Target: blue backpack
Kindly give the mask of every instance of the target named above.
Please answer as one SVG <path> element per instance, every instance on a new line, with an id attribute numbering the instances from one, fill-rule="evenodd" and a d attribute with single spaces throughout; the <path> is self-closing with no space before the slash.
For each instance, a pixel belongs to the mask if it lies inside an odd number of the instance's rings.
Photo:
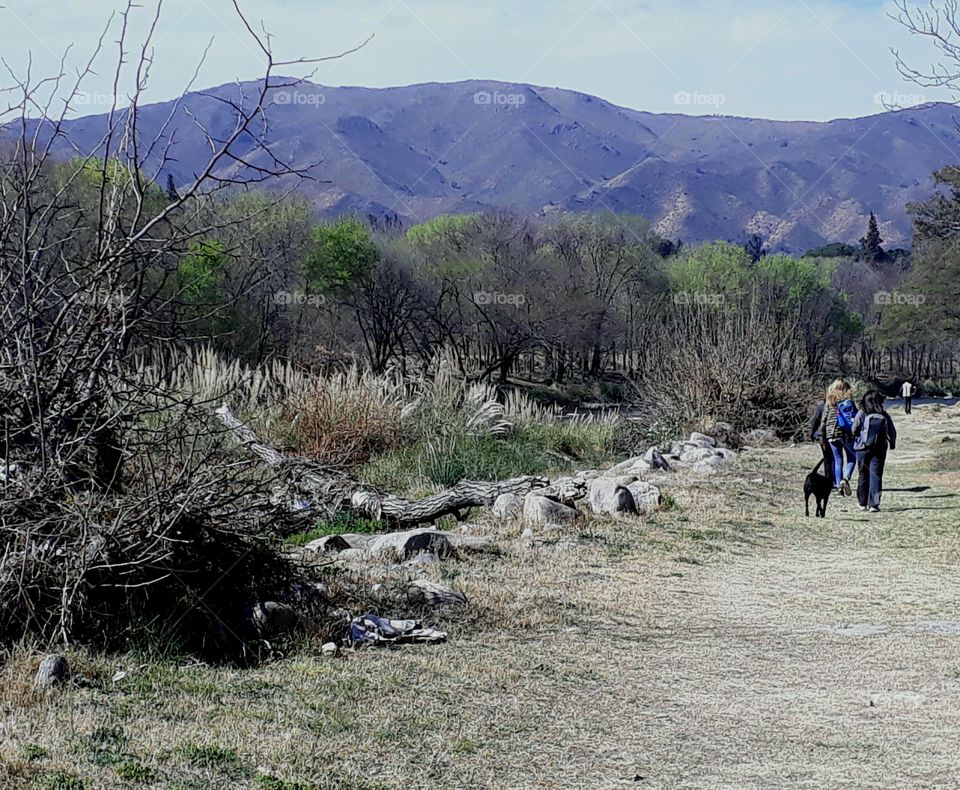
<path id="1" fill-rule="evenodd" d="M 853 424 L 857 410 L 855 405 L 852 399 L 846 399 L 837 404 L 836 408 L 837 426 L 843 433 L 852 434 Z"/>

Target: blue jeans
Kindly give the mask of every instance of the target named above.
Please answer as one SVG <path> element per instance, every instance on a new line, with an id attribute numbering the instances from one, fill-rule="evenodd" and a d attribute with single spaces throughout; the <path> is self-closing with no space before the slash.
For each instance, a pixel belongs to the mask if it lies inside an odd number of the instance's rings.
<path id="1" fill-rule="evenodd" d="M 882 481 L 887 451 L 887 447 L 885 445 L 858 452 L 859 479 L 857 492 L 859 504 L 865 507 L 875 507 L 879 508 L 882 494 Z"/>
<path id="2" fill-rule="evenodd" d="M 853 448 L 853 442 L 851 438 L 846 437 L 833 440 L 829 443 L 833 454 L 833 478 L 835 487 L 839 485 L 842 480 L 849 480 L 852 476 L 856 462 L 856 454 Z"/>

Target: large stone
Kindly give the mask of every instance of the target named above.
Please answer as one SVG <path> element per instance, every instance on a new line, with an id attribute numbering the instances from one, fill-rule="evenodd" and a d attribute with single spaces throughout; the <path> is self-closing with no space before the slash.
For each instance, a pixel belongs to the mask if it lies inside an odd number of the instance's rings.
<path id="1" fill-rule="evenodd" d="M 576 509 L 535 493 L 530 493 L 524 498 L 523 517 L 524 521 L 537 525 L 559 525 L 572 523 L 579 515 Z"/>
<path id="2" fill-rule="evenodd" d="M 419 529 L 385 534 L 376 536 L 367 544 L 366 549 L 373 554 L 391 554 L 401 562 L 411 558 L 423 552 L 429 552 L 442 559 L 449 557 L 453 552 L 453 546 L 447 535 L 435 529 Z"/>
<path id="3" fill-rule="evenodd" d="M 521 516 L 523 508 L 523 501 L 521 497 L 516 494 L 506 493 L 498 496 L 492 507 L 492 513 L 497 518 L 505 520 L 516 520 Z"/>
<path id="4" fill-rule="evenodd" d="M 689 442 L 690 443 L 698 447 L 705 448 L 712 448 L 717 446 L 717 441 L 714 437 L 701 433 L 695 432 L 690 435 Z"/>
<path id="5" fill-rule="evenodd" d="M 341 535 L 329 535 L 307 543 L 303 546 L 304 550 L 321 553 L 326 553 L 330 552 L 337 553 L 352 548 L 351 544 Z"/>
<path id="6" fill-rule="evenodd" d="M 689 464 L 696 464 L 713 457 L 719 457 L 716 449 L 709 448 L 689 447 L 680 454 L 679 459 L 683 462 Z"/>
<path id="7" fill-rule="evenodd" d="M 638 515 L 646 515 L 659 509 L 662 502 L 662 495 L 660 489 L 648 482 L 642 481 L 636 481 L 627 487 L 633 498 L 636 511 Z"/>
<path id="8" fill-rule="evenodd" d="M 433 607 L 441 607 L 453 605 L 464 605 L 468 602 L 466 595 L 447 586 L 428 580 L 416 580 L 411 582 L 408 591 L 408 597 L 412 602 Z"/>
<path id="9" fill-rule="evenodd" d="M 590 482 L 589 499 L 591 509 L 594 513 L 610 515 L 632 515 L 636 513 L 636 509 L 633 497 L 628 488 L 621 481 L 627 480 L 627 485 L 636 481 L 629 478 L 604 477 L 596 479 Z"/>
<path id="10" fill-rule="evenodd" d="M 274 638 L 291 632 L 298 626 L 300 619 L 296 611 L 290 605 L 271 601 L 255 604 L 252 610 L 251 617 L 252 624 L 258 636 L 264 639 Z"/>
<path id="11" fill-rule="evenodd" d="M 39 667 L 34 681 L 35 687 L 46 689 L 65 682 L 69 680 L 70 674 L 69 665 L 66 658 L 62 655 L 58 654 L 50 654 L 45 657 Z"/>
<path id="12" fill-rule="evenodd" d="M 446 533 L 446 537 L 457 552 L 465 554 L 499 554 L 500 548 L 497 543 L 490 539 L 482 536 L 458 534 L 454 533 Z"/>
<path id="13" fill-rule="evenodd" d="M 670 471 L 670 466 L 658 448 L 655 446 L 649 449 L 643 458 L 644 462 L 652 469 L 656 469 L 664 471 Z"/>

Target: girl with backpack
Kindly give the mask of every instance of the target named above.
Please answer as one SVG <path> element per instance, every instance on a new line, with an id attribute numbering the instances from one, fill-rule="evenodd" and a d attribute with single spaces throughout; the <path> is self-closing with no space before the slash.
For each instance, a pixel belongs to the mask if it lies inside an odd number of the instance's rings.
<path id="1" fill-rule="evenodd" d="M 860 510 L 879 513 L 882 493 L 882 481 L 887 452 L 896 448 L 897 433 L 892 418 L 883 408 L 884 396 L 877 390 L 871 390 L 865 394 L 860 404 L 860 408 L 854 420 L 853 428 L 856 438 L 854 444 L 858 459 L 859 475 L 857 492 Z"/>
<path id="2" fill-rule="evenodd" d="M 820 433 L 821 439 L 831 452 L 834 488 L 846 496 L 851 496 L 850 480 L 856 461 L 856 455 L 853 442 L 854 422 L 857 412 L 853 399 L 853 391 L 851 385 L 843 378 L 834 381 L 826 391 Z"/>

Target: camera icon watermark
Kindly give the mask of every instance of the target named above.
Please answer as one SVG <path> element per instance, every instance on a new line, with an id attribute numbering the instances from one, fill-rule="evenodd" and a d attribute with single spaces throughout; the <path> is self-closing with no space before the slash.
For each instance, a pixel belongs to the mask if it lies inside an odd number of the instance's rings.
<path id="1" fill-rule="evenodd" d="M 915 94 L 909 93 L 880 91 L 874 95 L 873 100 L 876 105 L 886 108 L 907 108 L 928 103 L 928 98 L 922 94 Z"/>
<path id="2" fill-rule="evenodd" d="M 514 293 L 507 293 L 480 291 L 473 294 L 474 303 L 480 306 L 503 305 L 510 306 L 518 308 L 526 304 L 527 300 L 524 294 Z"/>
<path id="3" fill-rule="evenodd" d="M 273 95 L 273 104 L 281 106 L 304 106 L 318 108 L 326 103 L 326 98 L 324 94 L 315 92 L 295 90 L 276 90 Z"/>
<path id="4" fill-rule="evenodd" d="M 496 91 L 491 92 L 487 91 L 479 91 L 473 95 L 473 103 L 477 105 L 486 106 L 515 107 L 520 107 L 526 103 L 526 96 L 521 93 L 503 93 Z"/>
<path id="5" fill-rule="evenodd" d="M 897 291 L 880 291 L 875 294 L 874 301 L 875 305 L 882 306 L 908 305 L 913 306 L 922 306 L 928 302 L 926 294 L 909 293 L 905 293 Z"/>
<path id="6" fill-rule="evenodd" d="M 275 292 L 272 296 L 272 300 L 274 304 L 285 306 L 306 306 L 306 305 L 318 307 L 326 304 L 326 297 L 321 294 L 308 293 L 304 291 L 292 291 L 283 290 Z"/>
<path id="7" fill-rule="evenodd" d="M 681 291 L 673 294 L 673 304 L 681 306 L 695 305 L 700 306 L 711 306 L 715 307 L 724 304 L 725 300 L 725 295 L 721 293 L 712 293 Z"/>
<path id="8" fill-rule="evenodd" d="M 705 106 L 718 108 L 723 106 L 727 100 L 725 94 L 715 93 L 705 93 L 694 91 L 679 91 L 673 95 L 673 103 L 678 106 Z"/>

